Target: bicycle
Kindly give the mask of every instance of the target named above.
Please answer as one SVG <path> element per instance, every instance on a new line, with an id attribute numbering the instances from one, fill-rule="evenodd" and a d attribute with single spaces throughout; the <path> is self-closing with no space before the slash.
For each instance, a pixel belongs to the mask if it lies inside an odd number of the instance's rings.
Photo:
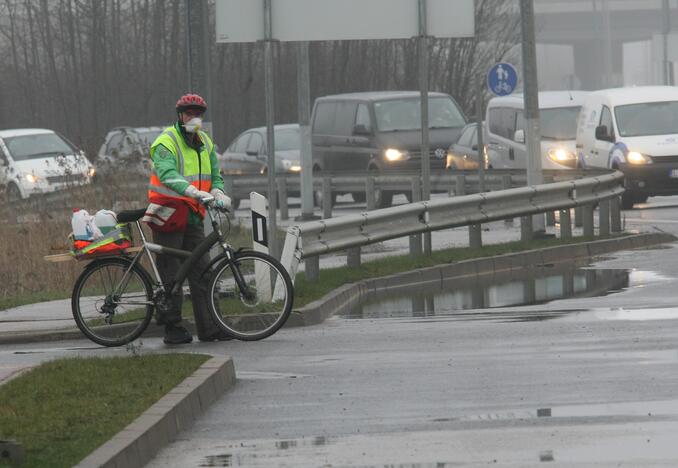
<path id="1" fill-rule="evenodd" d="M 72 295 L 72 311 L 76 324 L 83 334 L 96 343 L 105 346 L 120 346 L 133 341 L 143 334 L 152 319 L 154 310 L 162 311 L 169 307 L 172 296 L 181 292 L 182 285 L 193 265 L 215 245 L 222 250 L 209 264 L 202 274 L 208 285 L 207 292 L 208 309 L 218 326 L 233 338 L 246 341 L 260 340 L 269 337 L 282 327 L 290 315 L 293 304 L 293 285 L 288 273 L 278 260 L 265 253 L 242 249 L 235 250 L 227 243 L 219 222 L 220 213 L 214 205 L 214 197 L 202 199 L 213 230 L 192 252 L 165 247 L 147 241 L 139 221 L 145 214 L 145 208 L 117 213 L 118 223 L 135 223 L 141 239 L 141 249 L 133 256 L 126 254 L 109 255 L 93 259 L 76 280 Z M 171 284 L 163 284 L 152 253 L 170 255 L 184 259 Z M 149 258 L 155 281 L 140 262 L 144 254 Z"/>

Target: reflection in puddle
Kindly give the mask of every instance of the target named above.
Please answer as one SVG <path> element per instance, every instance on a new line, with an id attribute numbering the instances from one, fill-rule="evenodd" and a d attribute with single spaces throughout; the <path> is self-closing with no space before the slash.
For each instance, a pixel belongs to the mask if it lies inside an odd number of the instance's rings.
<path id="1" fill-rule="evenodd" d="M 344 314 L 345 318 L 367 318 L 426 317 L 449 314 L 458 311 L 478 309 L 487 309 L 525 305 L 543 304 L 554 300 L 577 297 L 586 297 L 606 295 L 632 287 L 639 287 L 649 282 L 658 281 L 660 277 L 651 272 L 631 271 L 620 269 L 583 269 L 571 262 L 557 265 L 543 266 L 517 271 L 467 278 L 458 278 L 449 280 L 426 287 L 406 287 L 395 292 L 377 293 L 363 303 Z M 534 314 L 519 318 L 523 320 L 543 320 L 563 315 L 556 312 L 550 314 Z M 483 318 L 474 313 L 474 319 Z"/>

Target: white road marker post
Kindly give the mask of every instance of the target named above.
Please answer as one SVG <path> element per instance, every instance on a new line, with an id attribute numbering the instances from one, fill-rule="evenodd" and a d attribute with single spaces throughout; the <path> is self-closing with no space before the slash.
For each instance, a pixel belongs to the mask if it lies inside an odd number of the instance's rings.
<path id="1" fill-rule="evenodd" d="M 268 223 L 268 211 L 266 198 L 260 194 L 255 192 L 250 192 L 251 208 L 252 232 L 253 250 L 269 254 Z M 255 277 L 258 301 L 271 301 L 273 287 L 271 279 L 270 269 L 261 262 L 255 262 Z"/>

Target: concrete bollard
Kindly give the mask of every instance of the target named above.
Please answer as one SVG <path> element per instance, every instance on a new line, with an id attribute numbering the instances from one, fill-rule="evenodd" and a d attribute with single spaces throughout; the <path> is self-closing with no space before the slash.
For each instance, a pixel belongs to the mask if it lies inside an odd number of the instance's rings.
<path id="1" fill-rule="evenodd" d="M 599 202 L 599 236 L 608 236 L 610 233 L 610 200 L 603 200 Z"/>
<path id="2" fill-rule="evenodd" d="M 376 206 L 375 193 L 375 181 L 374 177 L 366 177 L 366 200 L 367 210 L 370 211 L 374 210 Z"/>
<path id="3" fill-rule="evenodd" d="M 621 203 L 619 197 L 615 197 L 610 200 L 610 206 L 611 232 L 617 233 L 622 231 L 621 220 Z"/>
<path id="4" fill-rule="evenodd" d="M 409 241 L 410 255 L 422 255 L 422 235 L 420 234 L 409 235 Z M 413 177 L 411 187 L 412 203 L 421 201 L 422 197 L 422 188 L 421 179 L 418 177 Z"/>
<path id="5" fill-rule="evenodd" d="M 521 226 L 521 242 L 527 242 L 533 240 L 534 236 L 533 227 L 532 216 L 524 216 L 520 218 Z"/>
<path id="6" fill-rule="evenodd" d="M 361 247 L 354 247 L 347 249 L 347 266 L 350 268 L 355 268 L 360 267 L 361 263 Z"/>
<path id="7" fill-rule="evenodd" d="M 561 239 L 571 239 L 572 235 L 571 212 L 569 208 L 567 209 L 560 210 L 560 227 Z"/>
<path id="8" fill-rule="evenodd" d="M 474 224 L 469 226 L 469 247 L 473 249 L 478 249 L 482 248 L 482 226 L 479 224 Z"/>
<path id="9" fill-rule="evenodd" d="M 594 211 L 592 203 L 584 206 L 582 211 L 583 233 L 584 237 L 594 237 Z"/>
<path id="10" fill-rule="evenodd" d="M 319 279 L 319 256 L 315 256 L 308 258 L 304 259 L 305 269 L 305 277 L 307 281 L 312 282 L 317 282 Z"/>
<path id="11" fill-rule="evenodd" d="M 287 179 L 284 177 L 280 177 L 278 180 L 278 198 L 280 213 L 281 220 L 288 220 L 289 218 L 288 202 L 287 187 Z"/>
<path id="12" fill-rule="evenodd" d="M 332 217 L 332 194 L 331 177 L 323 177 L 323 218 L 328 219 Z"/>

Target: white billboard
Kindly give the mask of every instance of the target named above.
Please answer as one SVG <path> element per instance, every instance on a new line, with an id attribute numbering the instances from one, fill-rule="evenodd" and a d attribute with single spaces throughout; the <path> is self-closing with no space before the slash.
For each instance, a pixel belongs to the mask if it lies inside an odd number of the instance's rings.
<path id="1" fill-rule="evenodd" d="M 419 35 L 418 0 L 271 0 L 273 39 L 284 41 L 303 41 L 412 38 Z M 253 42 L 264 39 L 264 0 L 216 0 L 216 40 L 221 43 L 240 42 Z M 436 37 L 471 37 L 475 35 L 474 12 L 474 0 L 427 0 L 427 34 Z"/>

